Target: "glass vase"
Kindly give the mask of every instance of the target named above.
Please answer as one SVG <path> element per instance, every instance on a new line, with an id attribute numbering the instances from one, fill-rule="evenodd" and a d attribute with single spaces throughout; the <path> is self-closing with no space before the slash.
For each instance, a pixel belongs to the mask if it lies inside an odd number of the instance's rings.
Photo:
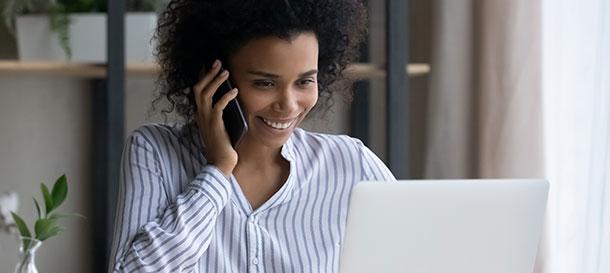
<path id="1" fill-rule="evenodd" d="M 14 271 L 16 273 L 38 273 L 38 271 L 35 262 L 35 258 L 37 249 L 41 246 L 42 242 L 36 239 L 32 238 L 24 237 L 20 237 L 20 244 L 18 261 Z"/>

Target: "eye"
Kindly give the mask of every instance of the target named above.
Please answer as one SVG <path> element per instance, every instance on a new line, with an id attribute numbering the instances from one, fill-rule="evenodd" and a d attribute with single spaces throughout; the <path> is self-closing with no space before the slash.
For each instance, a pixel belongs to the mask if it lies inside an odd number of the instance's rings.
<path id="1" fill-rule="evenodd" d="M 258 88 L 262 88 L 265 89 L 270 88 L 274 86 L 274 82 L 273 81 L 265 80 L 256 80 L 258 81 L 254 81 L 254 86 Z"/>
<path id="2" fill-rule="evenodd" d="M 298 85 L 302 87 L 307 87 L 307 86 L 315 83 L 315 80 L 310 78 L 306 78 L 308 79 L 302 79 L 297 82 Z"/>

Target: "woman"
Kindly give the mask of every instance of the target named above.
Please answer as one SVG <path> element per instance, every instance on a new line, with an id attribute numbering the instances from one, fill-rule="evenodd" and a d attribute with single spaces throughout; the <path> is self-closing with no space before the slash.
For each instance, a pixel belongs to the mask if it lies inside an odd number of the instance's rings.
<path id="1" fill-rule="evenodd" d="M 296 127 L 317 104 L 323 111 L 329 99 L 318 102 L 319 95 L 327 99 L 332 92 L 345 90 L 341 75 L 347 64 L 355 59 L 357 48 L 365 28 L 365 8 L 359 0 L 329 0 L 291 1 L 265 0 L 233 1 L 173 0 L 160 18 L 157 34 L 159 41 L 158 55 L 162 70 L 163 95 L 172 107 L 164 112 L 175 111 L 185 119 L 184 125 L 172 126 L 153 124 L 140 127 L 129 136 L 123 153 L 121 179 L 111 265 L 112 272 L 337 272 L 350 192 L 355 183 L 364 180 L 389 180 L 395 179 L 382 162 L 358 140 L 349 137 L 312 133 Z M 236 97 L 240 100 L 249 129 L 237 147 L 233 148 L 224 127 L 222 111 L 229 101 Z M 237 89 L 224 95 L 217 104 L 212 105 L 212 97 L 220 85 L 230 78 Z M 222 67 L 228 67 L 227 72 L 220 73 Z"/>

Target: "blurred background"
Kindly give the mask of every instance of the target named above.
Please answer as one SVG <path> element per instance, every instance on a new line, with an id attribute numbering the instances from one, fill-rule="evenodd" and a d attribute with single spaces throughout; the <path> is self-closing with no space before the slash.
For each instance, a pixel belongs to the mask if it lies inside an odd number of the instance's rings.
<path id="1" fill-rule="evenodd" d="M 348 76 L 355 78 L 353 102 L 337 97 L 330 113 L 313 117 L 302 126 L 315 131 L 352 135 L 361 139 L 402 179 L 477 178 L 547 178 L 551 185 L 545 230 L 534 272 L 557 273 L 610 273 L 610 81 L 610 2 L 602 0 L 369 0 L 369 30 L 360 61 L 349 68 Z M 36 217 L 31 197 L 40 197 L 39 182 L 51 183 L 62 174 L 67 174 L 70 191 L 62 211 L 82 213 L 87 219 L 66 219 L 64 233 L 45 242 L 36 255 L 40 272 L 104 272 L 110 240 L 118 163 L 124 137 L 141 124 L 163 121 L 163 116 L 149 112 L 156 91 L 156 73 L 150 40 L 158 12 L 163 6 L 163 1 L 48 1 L 68 4 L 58 17 L 49 21 L 49 4 L 44 1 L 0 0 L 4 15 L 0 30 L 0 192 L 16 192 L 19 197 L 19 213 L 30 222 Z M 11 272 L 17 260 L 18 241 L 0 230 L 0 272 Z M 62 44 L 66 34 L 70 36 L 70 45 Z M 70 48 L 71 60 L 66 60 L 66 48 Z M 48 22 L 54 22 L 57 30 L 51 31 Z M 125 13 L 124 22 L 115 18 Z"/>

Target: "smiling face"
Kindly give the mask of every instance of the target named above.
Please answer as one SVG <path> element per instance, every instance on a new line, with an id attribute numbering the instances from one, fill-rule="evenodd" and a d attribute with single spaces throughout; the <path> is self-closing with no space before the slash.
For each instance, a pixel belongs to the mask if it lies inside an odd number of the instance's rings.
<path id="1" fill-rule="evenodd" d="M 286 142 L 294 130 L 316 104 L 318 97 L 317 70 L 318 64 L 318 40 L 313 33 L 306 32 L 297 35 L 289 41 L 276 37 L 269 37 L 257 38 L 249 41 L 230 58 L 231 76 L 232 83 L 240 90 L 238 98 L 249 126 L 249 130 L 242 141 L 242 145 L 262 145 L 272 148 L 279 148 Z"/>

